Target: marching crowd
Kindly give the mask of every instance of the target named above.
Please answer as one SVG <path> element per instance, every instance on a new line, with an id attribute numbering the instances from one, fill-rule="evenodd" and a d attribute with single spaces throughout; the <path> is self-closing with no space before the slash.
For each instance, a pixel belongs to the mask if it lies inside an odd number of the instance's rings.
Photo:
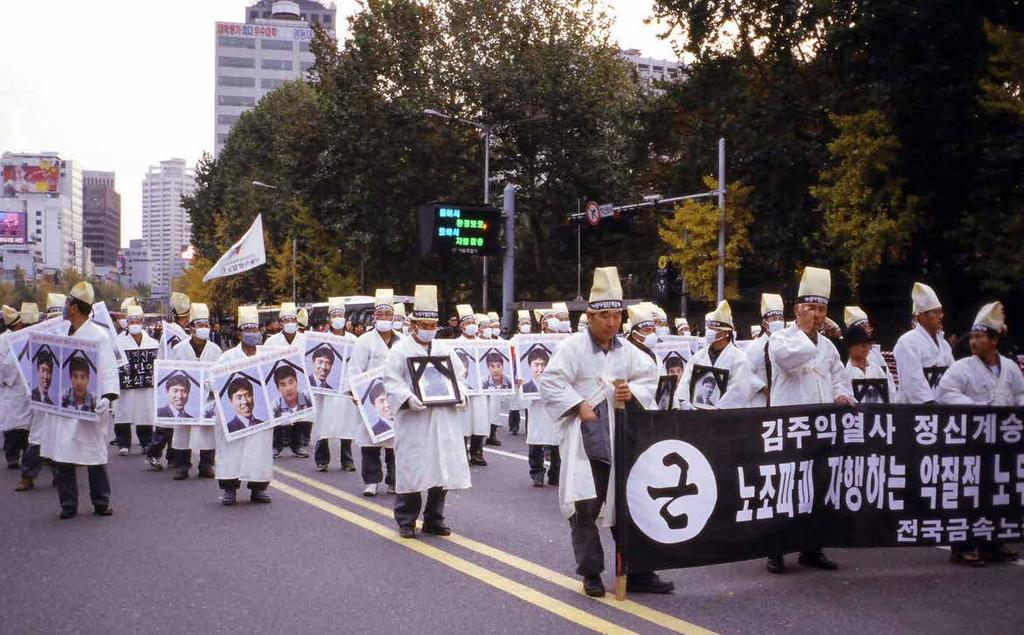
<path id="1" fill-rule="evenodd" d="M 729 303 L 724 301 L 705 316 L 703 344 L 689 360 L 659 359 L 650 348 L 672 332 L 666 312 L 652 303 L 626 304 L 616 268 L 596 268 L 587 308 L 573 332 L 569 311 L 561 302 L 533 313 L 519 311 L 517 333 L 566 333 L 552 354 L 543 349 L 520 351 L 523 362 L 532 366 L 537 400 L 471 394 L 452 405 L 427 405 L 418 395 L 408 359 L 434 355 L 448 356 L 459 378 L 464 369 L 458 356 L 436 343 L 439 338 L 494 339 L 504 336 L 498 315 L 476 313 L 466 304 L 443 326 L 436 286 L 417 285 L 410 314 L 389 289 L 376 290 L 370 321 L 353 321 L 342 298 L 330 298 L 325 331 L 354 342 L 349 374 L 383 367 L 386 408 L 394 417 L 394 437 L 375 443 L 359 418 L 355 398 L 313 394 L 314 420 L 292 422 L 229 441 L 222 425 L 154 426 L 154 388 L 121 387 L 113 345 L 104 328 L 91 318 L 94 293 L 88 282 L 77 283 L 65 296 L 50 294 L 44 313 L 31 303 L 3 308 L 4 333 L 0 335 L 0 408 L 7 468 L 22 470 L 16 491 L 33 489 L 44 465 L 50 465 L 62 519 L 78 514 L 77 467 L 86 468 L 94 513 L 109 516 L 113 511 L 106 467 L 111 436 L 120 456 L 128 456 L 133 428 L 150 471 L 169 470 L 175 481 L 188 479 L 195 459 L 198 478 L 217 480 L 223 505 L 234 505 L 244 482 L 253 503 L 269 503 L 274 459 L 286 449 L 303 458 L 312 443 L 315 470 L 328 471 L 335 447 L 342 472 L 355 471 L 354 447 L 358 447 L 365 496 L 394 493 L 394 517 L 401 537 L 416 538 L 419 515 L 422 534 L 449 535 L 444 515 L 446 491 L 471 487 L 471 466 L 485 467 L 484 445 L 501 445 L 497 432 L 505 422 L 513 435 L 525 426 L 532 486 L 558 486 L 560 507 L 569 524 L 573 550 L 586 594 L 603 596 L 604 555 L 598 526 L 612 524 L 605 508 L 612 465 L 609 399 L 656 409 L 659 377 L 678 376 L 674 397 L 664 407 L 676 409 L 745 408 L 866 401 L 918 404 L 1024 405 L 1024 378 L 1017 363 L 998 353 L 1007 324 L 999 301 L 981 307 L 970 328 L 970 355 L 955 360 L 944 332 L 942 303 L 930 287 L 918 282 L 911 291 L 913 327 L 900 337 L 893 351 L 899 384 L 874 342 L 870 319 L 859 307 L 844 308 L 845 331 L 827 317 L 831 282 L 829 270 L 806 267 L 788 320 L 783 297 L 765 292 L 761 299 L 761 322 L 752 341 L 739 342 Z M 268 348 L 301 344 L 310 325 L 307 310 L 285 302 L 276 318 L 281 330 L 267 337 L 255 306 L 239 306 L 233 334 L 212 327 L 208 307 L 174 292 L 170 319 L 154 337 L 145 331 L 143 309 L 129 298 L 116 314 L 117 344 L 122 350 L 155 349 L 157 359 L 218 362 L 241 360 Z M 100 420 L 77 419 L 28 407 L 43 396 L 27 392 L 19 375 L 19 355 L 6 341 L 10 333 L 47 319 L 64 320 L 56 333 L 97 343 L 97 393 L 92 409 Z M 1003 545 L 964 543 L 952 547 L 952 561 L 971 567 L 1018 557 Z M 673 585 L 653 572 L 633 572 L 626 585 L 631 592 L 671 593 Z M 801 565 L 832 571 L 837 566 L 817 545 L 807 544 L 798 557 Z M 51 356 L 39 355 L 31 361 L 41 386 L 60 370 Z M 694 368 L 713 368 L 724 381 L 718 384 L 694 380 Z M 767 570 L 781 574 L 787 567 L 782 553 L 768 557 Z M 308 371 L 311 384 L 325 380 L 314 358 Z M 873 394 L 857 393 L 853 385 L 868 378 Z M 308 411 L 308 403 L 282 403 L 282 410 Z M 689 323 L 676 319 L 676 334 L 689 335 Z M 176 417 L 173 397 L 162 417 Z M 164 388 L 173 392 L 176 379 L 169 377 Z M 845 361 L 835 343 L 841 338 Z"/>

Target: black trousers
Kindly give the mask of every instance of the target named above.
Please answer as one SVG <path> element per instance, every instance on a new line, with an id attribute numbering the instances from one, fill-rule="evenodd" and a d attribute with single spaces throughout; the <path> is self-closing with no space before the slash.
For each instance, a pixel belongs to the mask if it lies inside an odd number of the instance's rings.
<path id="1" fill-rule="evenodd" d="M 298 421 L 293 424 L 293 430 L 299 435 L 299 443 L 301 447 L 305 447 L 309 445 L 313 422 L 309 421 Z"/>
<path id="2" fill-rule="evenodd" d="M 299 424 L 289 424 L 285 425 L 276 426 L 273 431 L 273 450 L 280 451 L 286 446 L 293 450 L 299 450 L 302 446 L 301 439 L 302 439 L 300 431 L 295 427 Z"/>
<path id="3" fill-rule="evenodd" d="M 551 445 L 529 445 L 528 454 L 529 468 L 530 476 L 536 481 L 543 481 L 545 473 L 544 463 L 545 455 L 545 448 L 550 452 L 550 466 L 547 472 L 547 476 L 549 484 L 557 484 L 558 482 L 561 462 L 559 446 Z"/>
<path id="4" fill-rule="evenodd" d="M 131 448 L 131 432 L 132 424 L 127 423 L 114 424 L 114 430 L 116 443 L 119 448 Z M 143 448 L 147 448 L 151 443 L 153 439 L 153 425 L 135 425 L 136 435 L 139 445 Z"/>
<path id="5" fill-rule="evenodd" d="M 314 452 L 314 458 L 316 465 L 329 465 L 331 456 L 330 454 L 329 439 L 322 439 L 317 442 Z M 354 465 L 352 450 L 352 440 L 348 439 L 341 439 L 340 446 L 340 459 L 342 466 L 349 465 Z"/>
<path id="6" fill-rule="evenodd" d="M 399 527 L 414 527 L 423 504 L 421 492 L 398 494 L 395 499 L 394 516 Z M 444 519 L 443 513 L 446 495 L 446 490 L 440 487 L 435 487 L 427 490 L 426 506 L 423 510 L 424 525 L 431 526 L 443 525 Z"/>
<path id="7" fill-rule="evenodd" d="M 187 471 L 192 467 L 193 450 L 174 450 L 174 456 L 169 461 L 175 469 Z M 216 450 L 211 449 L 209 450 L 200 450 L 198 468 L 201 470 L 209 469 L 213 471 L 214 467 Z"/>
<path id="8" fill-rule="evenodd" d="M 241 481 L 238 479 L 218 479 L 218 485 L 223 490 L 238 490 L 241 486 Z M 247 488 L 252 491 L 255 492 L 266 490 L 269 485 L 269 482 L 251 482 L 247 482 Z"/>
<path id="9" fill-rule="evenodd" d="M 376 484 L 385 481 L 387 485 L 393 486 L 395 482 L 395 457 L 393 448 L 367 447 L 361 447 L 361 474 L 364 484 Z M 381 454 L 382 449 L 384 454 L 386 467 L 386 477 L 382 467 Z"/>
<path id="10" fill-rule="evenodd" d="M 33 480 L 37 477 L 41 471 L 43 463 L 40 453 L 40 445 L 34 444 L 30 444 L 27 449 L 23 454 L 22 459 L 22 470 L 21 475 L 23 479 Z"/>
<path id="11" fill-rule="evenodd" d="M 62 510 L 77 512 L 78 504 L 77 465 L 73 464 L 54 462 L 54 472 L 57 490 Z M 87 469 L 91 501 L 94 507 L 101 508 L 109 506 L 111 493 L 109 481 L 105 465 L 88 465 Z"/>
<path id="12" fill-rule="evenodd" d="M 517 435 L 519 431 L 521 415 L 519 410 L 514 409 L 509 411 L 508 424 L 509 433 L 513 435 Z"/>
<path id="13" fill-rule="evenodd" d="M 21 459 L 22 453 L 28 449 L 28 445 L 29 430 L 21 429 L 14 429 L 3 432 L 4 446 L 4 454 L 8 464 L 17 464 Z"/>
<path id="14" fill-rule="evenodd" d="M 157 459 L 163 457 L 165 446 L 167 451 L 167 459 L 170 464 L 175 452 L 170 446 L 173 437 L 174 427 L 166 427 L 156 426 L 153 434 L 151 443 L 147 452 L 147 456 Z"/>

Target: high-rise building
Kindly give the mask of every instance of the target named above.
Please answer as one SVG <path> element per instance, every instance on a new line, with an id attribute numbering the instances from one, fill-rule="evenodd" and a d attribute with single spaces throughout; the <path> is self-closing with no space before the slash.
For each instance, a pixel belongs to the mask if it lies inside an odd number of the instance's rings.
<path id="1" fill-rule="evenodd" d="M 335 5 L 308 0 L 261 0 L 246 8 L 245 23 L 219 22 L 215 23 L 215 156 L 219 155 L 226 141 L 230 129 L 242 113 L 254 107 L 261 97 L 276 88 L 285 81 L 304 77 L 315 60 L 310 50 L 310 42 L 313 36 L 312 25 L 319 25 L 331 34 L 335 32 L 336 12 Z"/>
<path id="2" fill-rule="evenodd" d="M 145 240 L 141 239 L 133 239 L 129 241 L 129 247 L 119 250 L 118 261 L 118 269 L 122 285 L 133 288 L 143 285 L 152 287 L 152 260 L 150 250 Z"/>
<path id="3" fill-rule="evenodd" d="M 191 238 L 191 223 L 188 215 L 182 206 L 182 196 L 194 194 L 195 188 L 195 171 L 187 167 L 185 160 L 176 158 L 160 162 L 159 166 L 151 166 L 144 179 L 142 190 L 142 225 L 143 239 L 149 248 L 151 259 L 151 285 L 153 297 L 158 298 L 169 297 L 172 280 L 183 271 L 184 264 L 180 255 L 188 248 Z"/>
<path id="4" fill-rule="evenodd" d="M 121 220 L 121 202 L 119 193 L 115 189 L 115 172 L 83 170 L 83 239 L 85 247 L 91 249 L 93 266 L 108 267 L 115 265 L 120 244 Z"/>
<path id="5" fill-rule="evenodd" d="M 677 81 L 683 78 L 685 70 L 682 64 L 678 61 L 660 59 L 642 56 L 641 51 L 637 49 L 622 50 L 620 56 L 634 67 L 641 82 L 645 85 L 653 88 L 656 81 Z"/>
<path id="6" fill-rule="evenodd" d="M 41 272 L 52 274 L 68 269 L 85 270 L 82 220 L 83 210 L 82 170 L 75 161 L 61 158 L 57 152 L 25 153 L 5 152 L 0 159 L 2 170 L 2 190 L 0 194 L 0 251 L 6 245 L 35 245 Z"/>

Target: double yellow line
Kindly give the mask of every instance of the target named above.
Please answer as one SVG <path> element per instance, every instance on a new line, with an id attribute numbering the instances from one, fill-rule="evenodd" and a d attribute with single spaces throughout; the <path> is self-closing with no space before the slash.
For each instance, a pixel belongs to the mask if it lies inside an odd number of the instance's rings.
<path id="1" fill-rule="evenodd" d="M 271 486 L 288 495 L 460 572 L 574 623 L 600 633 L 626 634 L 632 631 L 492 571 L 423 541 L 401 539 L 393 525 L 384 525 L 286 483 L 274 481 Z M 560 587 L 567 589 L 590 601 L 621 611 L 673 632 L 691 635 L 712 635 L 711 631 L 630 600 L 616 601 L 610 597 L 590 598 L 583 593 L 580 581 L 522 558 L 460 535 L 453 534 L 444 540 Z M 275 466 L 278 474 L 357 507 L 390 518 L 394 517 L 391 509 L 326 484 L 318 480 Z"/>

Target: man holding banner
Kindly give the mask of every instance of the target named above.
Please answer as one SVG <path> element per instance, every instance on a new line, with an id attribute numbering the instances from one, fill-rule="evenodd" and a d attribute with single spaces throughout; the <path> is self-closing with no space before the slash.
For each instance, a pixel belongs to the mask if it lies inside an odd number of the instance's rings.
<path id="1" fill-rule="evenodd" d="M 611 442 L 614 412 L 610 402 L 623 403 L 635 400 L 645 408 L 654 409 L 658 372 L 656 363 L 636 347 L 624 344 L 617 335 L 621 328 L 624 305 L 621 285 L 616 267 L 600 267 L 595 270 L 588 310 L 589 331 L 572 335 L 560 344 L 539 382 L 541 397 L 550 416 L 557 421 L 562 433 L 560 448 L 562 463 L 559 485 L 560 504 L 563 514 L 569 521 L 578 574 L 582 576 L 584 593 L 596 597 L 604 596 L 605 590 L 601 577 L 604 566 L 604 556 L 597 521 L 603 506 L 605 527 L 614 524 L 614 486 L 610 487 L 612 468 Z M 627 580 L 627 589 L 634 592 L 668 593 L 675 589 L 673 584 L 658 577 L 653 571 L 631 573 Z M 611 535 L 618 539 L 614 527 Z"/>
<path id="2" fill-rule="evenodd" d="M 148 365 L 143 363 L 142 355 L 155 356 L 159 343 L 143 331 L 143 309 L 138 304 L 126 306 L 126 323 L 125 330 L 117 336 L 118 344 L 129 358 L 129 363 L 122 370 L 121 397 L 115 402 L 114 413 L 114 430 L 120 456 L 127 456 L 130 450 L 132 426 L 136 425 L 136 434 L 141 447 L 146 451 L 152 440 L 154 415 L 152 405 L 154 393 L 150 374 L 147 387 L 137 387 L 137 383 L 146 383 L 146 377 L 128 376 L 130 372 L 143 370 L 137 364 L 151 369 L 152 356 Z M 139 355 L 137 360 L 134 356 Z"/>
<path id="3" fill-rule="evenodd" d="M 192 425 L 185 424 L 174 426 L 177 428 L 172 438 L 172 448 L 174 448 L 174 480 L 187 480 L 192 463 L 192 453 L 197 450 L 199 454 L 198 472 L 199 478 L 214 478 L 215 474 L 216 439 L 212 425 Z M 189 313 L 190 338 L 177 344 L 171 352 L 170 359 L 184 361 L 216 362 L 220 357 L 222 352 L 219 346 L 209 341 L 210 330 L 209 310 L 206 304 L 196 303 L 190 306 Z M 200 402 L 205 409 L 205 394 Z"/>

